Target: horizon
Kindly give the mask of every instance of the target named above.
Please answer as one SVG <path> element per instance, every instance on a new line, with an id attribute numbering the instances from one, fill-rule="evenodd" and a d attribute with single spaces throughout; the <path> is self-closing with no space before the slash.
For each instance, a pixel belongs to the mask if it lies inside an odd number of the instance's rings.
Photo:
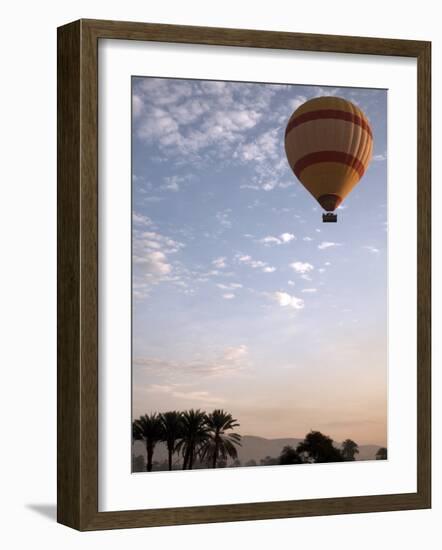
<path id="1" fill-rule="evenodd" d="M 359 444 L 387 445 L 387 90 L 365 89 L 136 77 L 132 79 L 133 115 L 133 419 L 154 410 L 161 412 L 176 409 L 225 409 L 240 422 L 239 432 L 260 433 L 264 439 L 284 439 L 286 433 L 309 433 L 311 426 L 337 441 L 352 439 Z M 321 209 L 292 173 L 284 154 L 284 128 L 294 109 L 306 100 L 319 95 L 336 95 L 357 103 L 369 118 L 374 136 L 373 160 L 361 181 L 338 209 L 338 224 L 322 224 Z"/>
<path id="2" fill-rule="evenodd" d="M 284 440 L 288 440 L 293 439 L 302 441 L 306 437 L 304 436 L 301 437 L 295 436 L 267 437 L 262 436 L 254 434 L 246 433 L 248 434 L 240 434 L 241 438 L 251 438 L 264 439 L 270 441 Z M 378 442 L 362 443 L 360 444 L 356 441 L 359 447 L 364 446 L 369 446 L 380 447 L 384 446 L 377 443 Z M 143 445 L 144 443 L 140 440 L 134 440 L 132 446 L 138 442 L 138 444 Z M 332 438 L 333 443 L 337 443 L 342 444 L 342 441 L 338 441 Z M 234 433 L 239 433 L 236 429 Z M 323 435 L 329 436 L 329 434 L 325 434 Z M 316 431 L 315 429 L 311 431 Z"/>

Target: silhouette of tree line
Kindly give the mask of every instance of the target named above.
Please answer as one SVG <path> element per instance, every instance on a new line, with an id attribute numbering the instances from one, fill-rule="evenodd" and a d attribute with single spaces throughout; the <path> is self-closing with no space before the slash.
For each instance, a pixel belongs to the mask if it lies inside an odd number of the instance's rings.
<path id="1" fill-rule="evenodd" d="M 213 468 L 219 467 L 226 463 L 228 458 L 237 459 L 238 454 L 236 446 L 241 445 L 241 435 L 231 431 L 240 425 L 234 417 L 222 409 L 217 409 L 210 413 L 200 410 L 191 409 L 186 411 L 170 411 L 160 414 L 156 413 L 146 414 L 133 422 L 133 439 L 145 442 L 147 458 L 146 471 L 152 471 L 154 451 L 157 443 L 162 441 L 166 444 L 168 455 L 168 469 L 173 470 L 173 455 L 178 455 L 182 460 L 182 469 L 193 469 L 197 462 Z"/>
<path id="2" fill-rule="evenodd" d="M 174 466 L 174 455 L 178 457 L 183 470 L 198 467 L 208 467 L 213 468 L 226 467 L 228 459 L 233 459 L 231 467 L 238 467 L 242 465 L 238 457 L 237 446 L 241 446 L 241 436 L 231 430 L 241 425 L 231 414 L 221 409 L 217 409 L 210 413 L 200 410 L 191 409 L 186 411 L 174 411 L 146 414 L 133 422 L 133 439 L 145 442 L 147 458 L 146 471 L 152 471 L 155 446 L 160 442 L 165 443 L 168 455 L 167 469 L 172 470 Z M 350 439 L 346 439 L 339 448 L 335 446 L 333 440 L 319 431 L 311 430 L 296 447 L 288 445 L 284 447 L 278 457 L 267 456 L 259 461 L 261 466 L 354 461 L 359 451 L 358 444 Z M 142 471 L 143 457 L 139 456 L 133 458 L 133 471 Z M 382 446 L 376 453 L 376 460 L 387 460 L 387 449 Z M 256 460 L 246 461 L 245 466 L 258 466 Z"/>
<path id="3" fill-rule="evenodd" d="M 287 445 L 283 448 L 278 460 L 278 464 L 327 463 L 332 462 L 355 461 L 355 455 L 359 453 L 358 445 L 352 439 L 347 439 L 342 443 L 341 448 L 337 448 L 331 438 L 318 431 L 311 430 L 305 437 L 304 440 L 299 443 L 296 448 Z"/>
<path id="4" fill-rule="evenodd" d="M 342 443 L 340 448 L 336 447 L 332 439 L 318 431 L 311 430 L 305 437 L 304 440 L 299 443 L 296 448 L 288 445 L 283 448 L 279 457 L 275 458 L 268 456 L 260 461 L 260 465 L 271 465 L 278 464 L 282 465 L 312 463 L 324 463 L 350 461 L 356 460 L 356 456 L 359 452 L 358 444 L 351 439 L 347 439 Z M 375 456 L 376 460 L 387 460 L 387 449 L 384 447 L 380 447 Z"/>

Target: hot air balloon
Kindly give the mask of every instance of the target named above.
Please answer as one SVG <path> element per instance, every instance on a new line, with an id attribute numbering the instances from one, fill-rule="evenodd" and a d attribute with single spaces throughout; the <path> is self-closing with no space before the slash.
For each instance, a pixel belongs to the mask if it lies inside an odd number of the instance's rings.
<path id="1" fill-rule="evenodd" d="M 323 221 L 337 221 L 337 215 L 333 213 L 364 175 L 372 157 L 373 135 L 367 118 L 361 109 L 348 100 L 332 96 L 325 96 L 308 100 L 295 110 L 288 121 L 285 133 L 285 148 L 288 161 L 294 173 L 303 185 L 313 196 L 327 213 L 323 215 Z"/>

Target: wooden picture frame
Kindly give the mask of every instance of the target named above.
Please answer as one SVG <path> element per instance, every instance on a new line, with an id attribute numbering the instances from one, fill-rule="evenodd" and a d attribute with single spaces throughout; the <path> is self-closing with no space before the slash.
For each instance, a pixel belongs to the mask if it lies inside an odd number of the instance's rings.
<path id="1" fill-rule="evenodd" d="M 431 46 L 429 42 L 386 39 L 215 28 L 94 20 L 80 20 L 58 28 L 58 461 L 58 522 L 82 531 L 105 529 L 295 517 L 427 508 L 431 507 L 430 334 L 431 287 L 430 274 L 430 167 L 431 163 L 430 90 Z M 418 59 L 418 195 L 417 200 L 418 222 L 417 412 L 417 493 L 412 493 L 207 506 L 108 512 L 98 512 L 98 208 L 98 124 L 98 43 L 99 39 L 115 39 L 278 49 L 410 57 Z"/>

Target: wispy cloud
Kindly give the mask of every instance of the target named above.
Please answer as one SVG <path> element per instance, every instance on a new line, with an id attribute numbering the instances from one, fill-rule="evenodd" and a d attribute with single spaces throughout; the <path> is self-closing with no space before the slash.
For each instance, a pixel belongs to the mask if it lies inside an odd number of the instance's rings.
<path id="1" fill-rule="evenodd" d="M 166 394 L 170 397 L 188 401 L 192 403 L 196 401 L 197 402 L 212 404 L 221 404 L 226 401 L 222 398 L 218 397 L 207 391 L 199 390 L 189 390 L 184 384 L 149 384 L 145 389 L 147 392 L 157 394 Z"/>
<path id="2" fill-rule="evenodd" d="M 317 288 L 305 288 L 301 290 L 301 292 L 306 293 L 315 293 L 317 292 Z"/>
<path id="3" fill-rule="evenodd" d="M 218 257 L 212 261 L 212 265 L 218 269 L 222 269 L 226 267 L 227 266 L 226 261 L 226 257 Z"/>
<path id="4" fill-rule="evenodd" d="M 377 162 L 381 162 L 386 160 L 387 158 L 387 154 L 385 151 L 384 153 L 373 155 L 373 161 Z"/>
<path id="5" fill-rule="evenodd" d="M 185 175 L 181 175 L 165 176 L 163 185 L 159 188 L 166 191 L 178 192 L 180 189 L 182 184 L 191 180 L 193 176 L 189 174 Z"/>
<path id="6" fill-rule="evenodd" d="M 227 229 L 231 228 L 232 227 L 232 223 L 230 217 L 231 211 L 233 211 L 229 208 L 222 211 L 217 212 L 215 216 L 218 221 L 220 225 Z"/>
<path id="7" fill-rule="evenodd" d="M 243 285 L 240 283 L 232 283 L 228 284 L 218 283 L 216 286 L 221 289 L 224 290 L 235 290 L 243 288 Z"/>
<path id="8" fill-rule="evenodd" d="M 333 242 L 329 241 L 324 241 L 320 243 L 317 248 L 320 250 L 324 250 L 329 248 L 342 246 L 342 243 Z"/>
<path id="9" fill-rule="evenodd" d="M 253 269 L 260 269 L 266 273 L 271 273 L 277 269 L 268 265 L 268 263 L 261 260 L 255 260 L 249 255 L 245 255 L 237 254 L 236 257 L 239 263 L 250 267 Z"/>
<path id="10" fill-rule="evenodd" d="M 134 211 L 132 217 L 133 223 L 138 226 L 145 227 L 151 227 L 153 224 L 152 220 L 149 217 Z"/>
<path id="11" fill-rule="evenodd" d="M 286 232 L 281 234 L 278 237 L 274 236 L 267 236 L 259 240 L 259 242 L 265 245 L 277 245 L 286 244 L 296 239 L 295 235 L 291 233 Z"/>
<path id="12" fill-rule="evenodd" d="M 210 377 L 215 376 L 231 375 L 244 369 L 247 365 L 249 350 L 246 344 L 241 344 L 234 346 L 229 346 L 225 348 L 219 353 L 211 357 L 207 357 L 203 358 L 199 357 L 187 360 L 174 360 L 157 357 L 135 357 L 133 361 L 134 365 L 137 369 L 144 369 L 148 371 L 164 377 L 174 377 L 181 376 L 185 378 L 191 375 L 206 376 Z"/>
<path id="13" fill-rule="evenodd" d="M 184 247 L 184 244 L 155 231 L 135 230 L 133 232 L 133 255 L 134 277 L 134 294 L 136 298 L 144 298 L 148 296 L 150 287 L 170 277 L 173 270 L 173 266 L 169 256 L 174 254 Z M 145 225 L 147 219 L 140 218 L 142 225 Z M 177 277 L 174 282 L 178 281 Z"/>
<path id="14" fill-rule="evenodd" d="M 363 246 L 363 248 L 369 251 L 374 254 L 379 254 L 380 252 L 381 251 L 377 248 L 371 245 L 366 245 L 368 246 Z"/>

